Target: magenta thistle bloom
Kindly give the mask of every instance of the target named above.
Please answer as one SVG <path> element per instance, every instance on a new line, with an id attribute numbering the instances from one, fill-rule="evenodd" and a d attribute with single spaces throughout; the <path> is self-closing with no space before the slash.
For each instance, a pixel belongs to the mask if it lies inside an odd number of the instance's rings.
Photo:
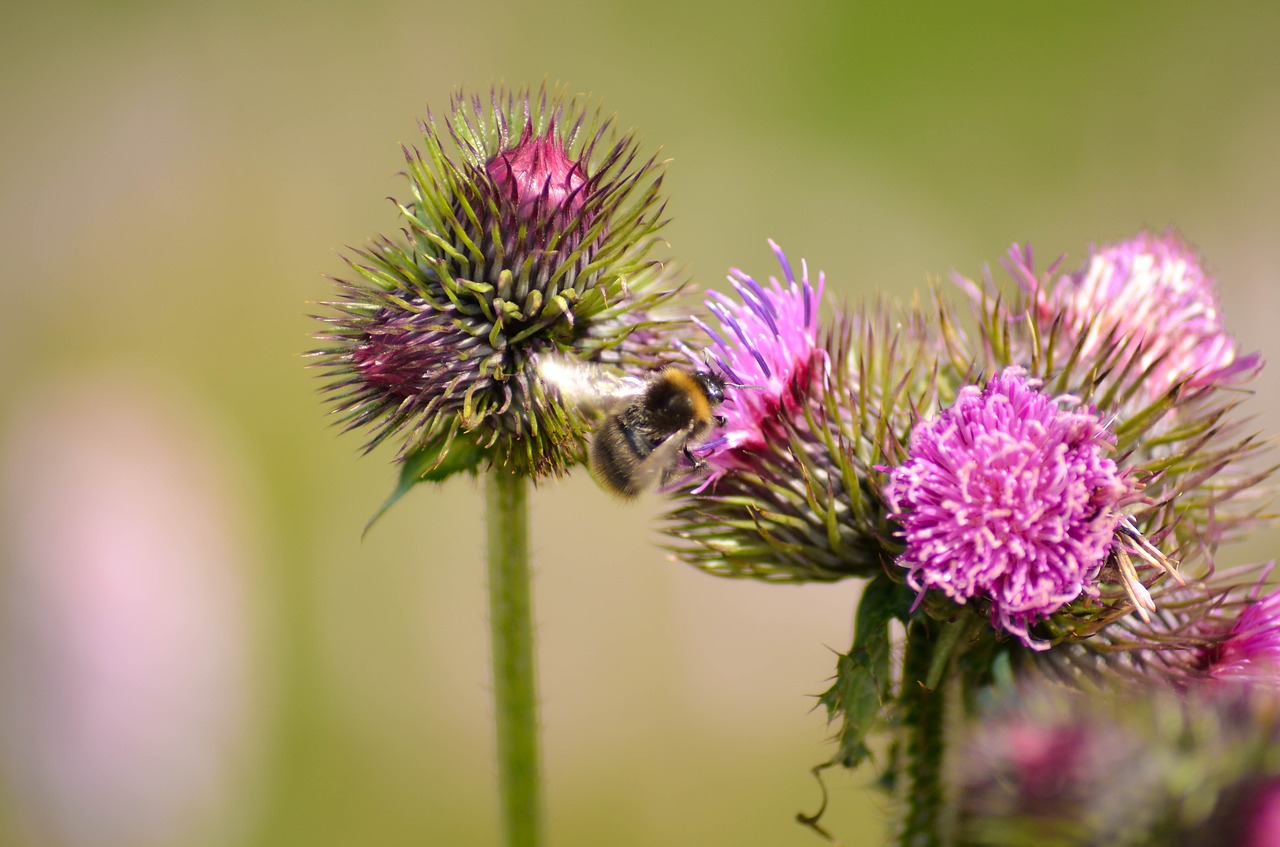
<path id="1" fill-rule="evenodd" d="M 769 243 L 782 268 L 786 284 L 771 276 L 767 288 L 739 269 L 731 269 L 729 280 L 738 295 L 737 300 L 715 291 L 709 292 L 706 305 L 719 321 L 718 332 L 699 319 L 694 320 L 712 340 L 712 353 L 718 366 L 732 381 L 749 388 L 729 388 L 730 401 L 721 408 L 725 423 L 720 429 L 721 437 L 706 446 L 711 481 L 751 463 L 743 455 L 763 449 L 770 441 L 781 436 L 780 420 L 794 417 L 809 396 L 812 383 L 824 380 L 830 368 L 829 357 L 818 345 L 818 313 L 825 286 L 824 274 L 819 273 L 816 288 L 810 284 L 807 263 L 801 260 L 801 277 L 798 282 L 782 249 L 770 239 Z"/>
<path id="2" fill-rule="evenodd" d="M 1142 739 L 1124 731 L 1123 727 L 1090 720 L 1083 714 L 1073 718 L 1070 707 L 1081 708 L 1081 698 L 1066 690 L 1039 690 L 1024 688 L 1018 692 L 1022 700 L 1000 704 L 1009 712 L 988 715 L 984 721 L 971 723 L 960 750 L 958 801 L 968 828 L 981 831 L 992 821 L 1008 821 L 1011 817 L 1035 822 L 1022 830 L 1036 843 L 1035 835 L 1076 827 L 1109 831 L 1133 820 L 1127 804 L 1148 801 L 1158 789 L 1156 774 L 1132 767 L 1132 762 L 1143 761 Z M 1128 778 L 1122 782 L 1106 779 L 1119 770 Z M 1025 842 L 1009 840 L 975 842 L 1020 845 Z M 1049 704 L 1049 697 L 1055 697 L 1060 703 Z"/>
<path id="3" fill-rule="evenodd" d="M 921 395 L 887 401 L 900 415 L 882 409 L 877 387 L 911 382 L 935 368 L 921 313 L 892 314 L 887 308 L 860 314 L 833 327 L 822 327 L 818 314 L 825 281 L 820 273 L 815 287 L 803 262 L 798 279 L 782 250 L 770 242 L 784 273 L 763 285 L 738 269 L 729 276 L 738 297 L 712 293 L 706 302 L 718 325 L 698 322 L 710 340 L 706 354 L 727 379 L 725 403 L 716 410 L 726 418 L 716 437 L 694 449 L 708 466 L 708 476 L 677 490 L 667 529 L 678 541 L 672 549 L 685 562 L 716 575 L 780 581 L 828 581 L 880 573 L 890 529 L 872 474 L 884 453 L 868 434 L 900 431 L 899 423 L 878 427 L 882 413 L 906 421 L 905 404 L 923 401 Z M 701 351 L 685 351 L 700 366 L 707 366 Z M 863 381 L 876 387 L 863 391 Z"/>
<path id="4" fill-rule="evenodd" d="M 1022 366 L 1058 393 L 1075 395 L 1113 424 L 1115 454 L 1125 456 L 1126 467 L 1144 486 L 1145 505 L 1134 510 L 1121 550 L 1141 536 L 1152 541 L 1129 549 L 1150 562 L 1162 558 L 1152 544 L 1194 559 L 1256 525 L 1262 512 L 1257 502 L 1270 462 L 1261 456 L 1270 448 L 1231 413 L 1244 392 L 1215 390 L 1240 384 L 1261 367 L 1258 355 L 1237 355 L 1235 341 L 1222 329 L 1214 286 L 1191 251 L 1173 234 L 1158 237 L 1145 233 L 1097 251 L 1078 273 L 1059 273 L 1056 262 L 1045 272 L 1036 272 L 1030 249 L 1014 246 L 1005 265 L 1021 289 L 1007 297 L 1000 294 L 988 273 L 979 284 L 957 276 L 955 281 L 970 294 L 979 331 L 973 344 L 959 335 L 950 345 L 953 366 L 960 374 L 973 367 L 994 374 L 1011 365 Z M 1140 611 L 1153 608 L 1139 581 L 1129 578 L 1123 583 Z M 1117 566 L 1132 577 L 1128 563 L 1118 557 Z M 1192 579 L 1204 574 L 1189 570 Z"/>
<path id="5" fill-rule="evenodd" d="M 908 583 L 920 594 L 935 588 L 958 603 L 981 597 L 990 602 L 993 622 L 1037 650 L 1049 646 L 1031 635 L 1028 628 L 1091 589 L 1124 517 L 1121 510 L 1136 489 L 1107 454 L 1114 439 L 1092 411 L 1067 410 L 1068 398 L 1051 398 L 1017 368 L 1009 368 L 981 389 L 971 385 L 962 389 L 954 405 L 913 432 L 908 461 L 892 469 L 884 494 L 893 518 L 901 523 L 905 549 L 897 563 L 908 570 Z"/>
<path id="6" fill-rule="evenodd" d="M 1239 356 L 1235 340 L 1224 328 L 1214 281 L 1205 271 L 1198 255 L 1172 231 L 1159 237 L 1145 231 L 1131 239 L 1095 249 L 1084 267 L 1042 287 L 1015 246 L 1011 254 L 1016 276 L 1036 295 L 1038 315 L 1043 323 L 1061 320 L 1080 345 L 1081 357 L 1087 361 L 1108 355 L 1117 346 L 1124 348 L 1136 375 L 1145 373 L 1137 399 L 1143 404 L 1156 400 L 1180 382 L 1192 389 L 1233 382 L 1256 372 L 1261 363 L 1258 354 Z"/>
<path id="7" fill-rule="evenodd" d="M 1276 589 L 1243 607 L 1224 639 L 1206 648 L 1202 657 L 1204 672 L 1210 678 L 1223 681 L 1240 682 L 1280 689 L 1280 589 Z"/>
<path id="8" fill-rule="evenodd" d="M 1097 762 L 1092 760 L 1091 740 L 1084 727 L 1070 724 L 1048 726 L 1036 721 L 1024 719 L 997 725 L 983 737 L 984 756 L 1004 765 L 1001 782 L 1018 792 L 1019 805 L 1024 808 L 1049 810 L 1062 807 L 1066 800 L 1090 780 Z"/>
<path id="9" fill-rule="evenodd" d="M 1280 843 L 1280 778 L 1273 778 L 1256 788 L 1245 804 L 1243 827 L 1243 841 L 1240 847 L 1271 847 Z"/>

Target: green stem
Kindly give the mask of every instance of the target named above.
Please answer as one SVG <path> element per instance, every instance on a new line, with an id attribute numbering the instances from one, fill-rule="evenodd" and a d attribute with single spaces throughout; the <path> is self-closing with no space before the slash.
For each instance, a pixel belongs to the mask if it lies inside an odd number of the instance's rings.
<path id="1" fill-rule="evenodd" d="M 537 714 L 529 560 L 527 481 L 497 468 L 489 473 L 486 485 L 489 596 L 500 800 L 506 847 L 537 847 L 541 840 L 541 791 L 538 755 Z"/>
<path id="2" fill-rule="evenodd" d="M 937 642 L 936 625 L 921 619 L 909 624 L 902 686 L 904 729 L 906 733 L 906 815 L 900 841 L 901 847 L 940 847 L 944 846 L 942 765 L 944 746 L 945 703 L 941 688 L 926 688 Z"/>

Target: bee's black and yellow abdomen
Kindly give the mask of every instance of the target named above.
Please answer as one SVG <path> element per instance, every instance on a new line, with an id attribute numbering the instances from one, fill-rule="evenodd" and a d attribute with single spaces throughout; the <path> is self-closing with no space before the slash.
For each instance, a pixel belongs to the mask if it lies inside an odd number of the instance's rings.
<path id="1" fill-rule="evenodd" d="M 631 497 L 637 496 L 642 488 L 635 469 L 652 453 L 655 443 L 642 410 L 639 406 L 631 406 L 611 417 L 597 432 L 591 444 L 591 467 L 601 483 L 622 496 Z"/>
<path id="2" fill-rule="evenodd" d="M 640 481 L 635 474 L 636 468 L 648 453 L 640 454 L 633 439 L 627 438 L 628 432 L 620 426 L 603 426 L 591 441 L 591 471 L 595 471 L 595 479 L 614 493 L 624 496 L 635 496 L 640 494 Z"/>

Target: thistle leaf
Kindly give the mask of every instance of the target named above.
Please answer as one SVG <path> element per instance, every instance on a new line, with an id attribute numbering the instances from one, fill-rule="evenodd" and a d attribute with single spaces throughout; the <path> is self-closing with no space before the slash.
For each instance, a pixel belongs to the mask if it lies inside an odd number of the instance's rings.
<path id="1" fill-rule="evenodd" d="M 870 581 L 864 590 L 857 612 L 854 641 L 849 653 L 839 656 L 834 684 L 818 698 L 832 720 L 840 719 L 841 725 L 836 737 L 839 748 L 831 761 L 853 769 L 870 755 L 865 742 L 867 736 L 878 724 L 882 708 L 889 696 L 890 624 L 893 619 L 906 621 L 913 598 L 909 589 L 881 574 Z"/>
<path id="2" fill-rule="evenodd" d="M 474 472 L 484 456 L 484 451 L 469 439 L 441 437 L 409 455 L 401 465 L 401 471 L 395 488 L 366 524 L 362 532 L 362 539 L 366 536 L 376 521 L 412 488 L 421 482 L 439 482 L 459 472 Z"/>

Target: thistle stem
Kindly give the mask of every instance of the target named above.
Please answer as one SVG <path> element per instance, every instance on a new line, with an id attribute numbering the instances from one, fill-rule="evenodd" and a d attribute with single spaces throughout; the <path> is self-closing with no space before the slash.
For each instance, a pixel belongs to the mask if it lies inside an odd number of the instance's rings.
<path id="1" fill-rule="evenodd" d="M 521 477 L 495 468 L 486 480 L 488 567 L 493 679 L 501 812 L 506 847 L 536 847 L 541 841 L 541 792 L 537 729 L 537 710 L 530 580 L 527 481 Z"/>
<path id="2" fill-rule="evenodd" d="M 906 787 L 906 812 L 899 844 L 903 847 L 941 847 L 948 843 L 944 838 L 943 813 L 943 786 L 941 776 L 944 746 L 945 701 L 942 690 L 926 687 L 937 642 L 936 626 L 917 619 L 908 628 L 902 687 L 904 729 L 907 735 L 905 765 Z"/>

